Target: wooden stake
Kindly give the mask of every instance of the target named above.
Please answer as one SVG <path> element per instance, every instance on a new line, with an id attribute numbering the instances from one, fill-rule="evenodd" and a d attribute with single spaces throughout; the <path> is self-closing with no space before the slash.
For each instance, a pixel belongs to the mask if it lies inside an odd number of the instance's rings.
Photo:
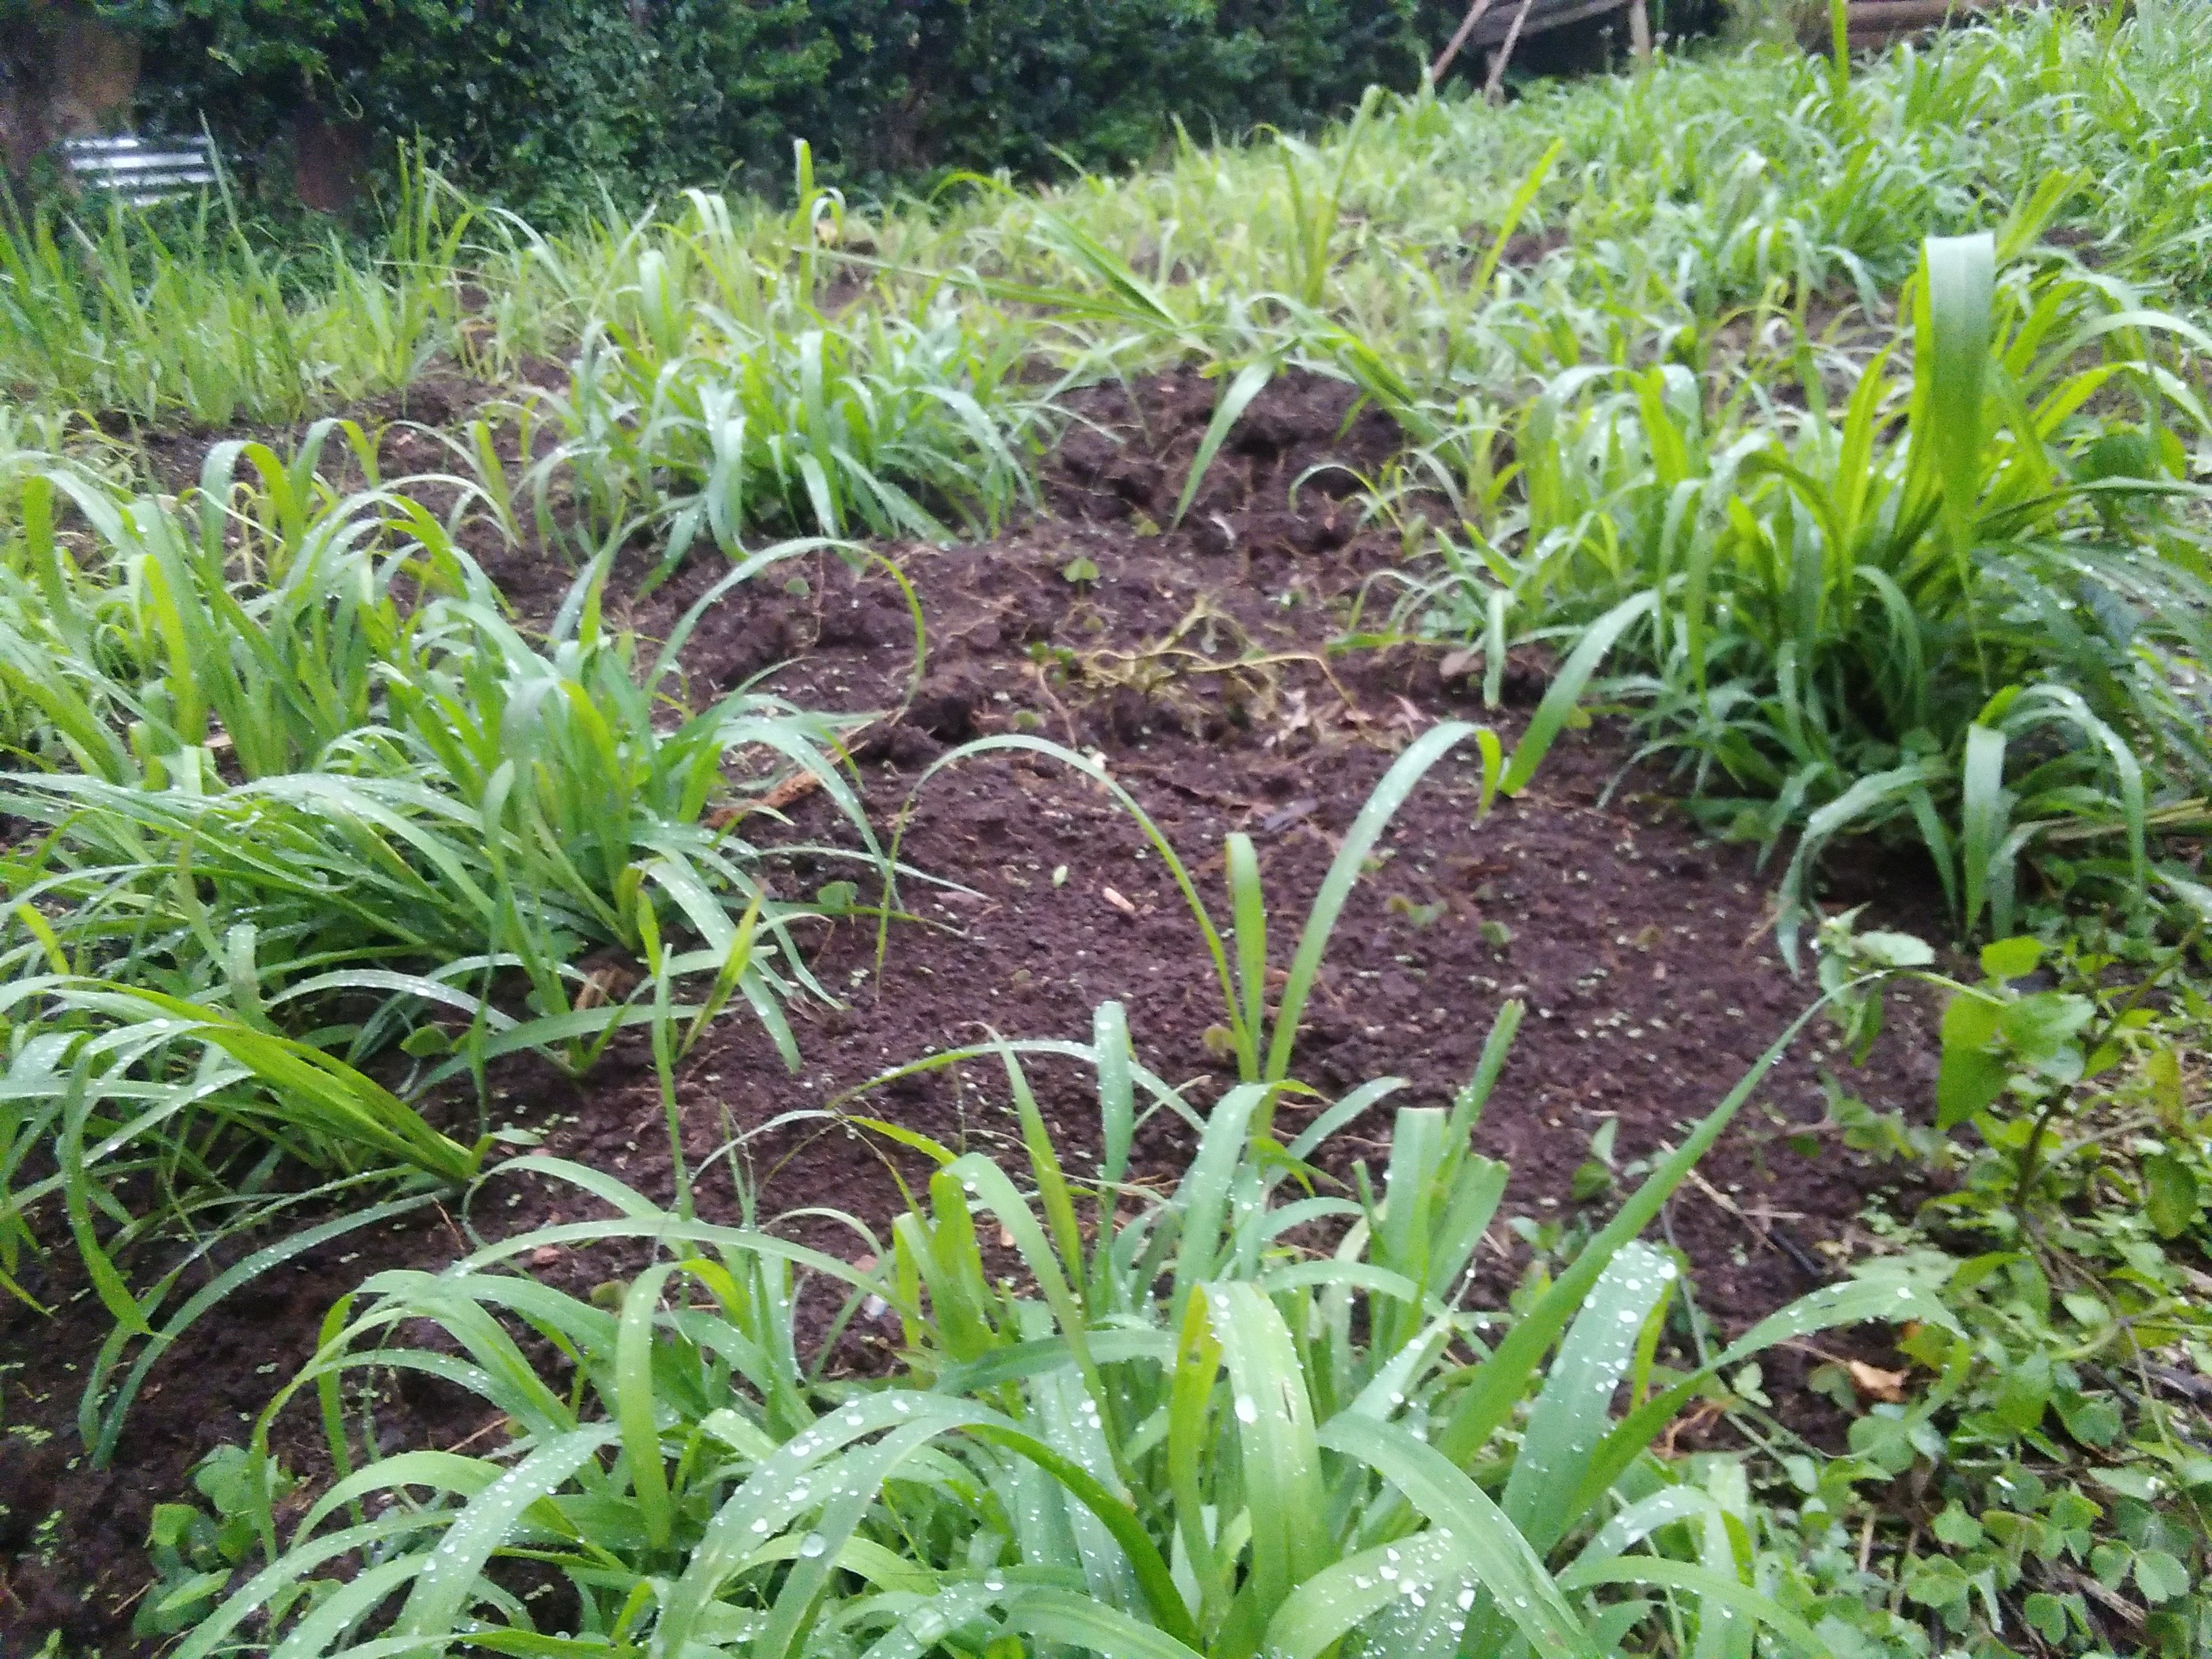
<path id="1" fill-rule="evenodd" d="M 1429 70 L 1429 79 L 1431 84 L 1439 84 L 1468 39 L 1492 5 L 1494 0 L 1472 0 L 1469 7 L 1461 24 Z"/>
<path id="2" fill-rule="evenodd" d="M 1646 0 L 1631 0 L 1629 9 L 1629 27 L 1633 53 L 1639 64 L 1649 63 L 1652 51 L 1652 36 Z"/>
<path id="3" fill-rule="evenodd" d="M 1490 74 L 1484 93 L 1486 100 L 1493 103 L 1502 101 L 1502 87 L 1503 80 L 1523 25 L 1534 4 L 1534 0 L 1522 0 L 1507 34 L 1492 59 Z"/>

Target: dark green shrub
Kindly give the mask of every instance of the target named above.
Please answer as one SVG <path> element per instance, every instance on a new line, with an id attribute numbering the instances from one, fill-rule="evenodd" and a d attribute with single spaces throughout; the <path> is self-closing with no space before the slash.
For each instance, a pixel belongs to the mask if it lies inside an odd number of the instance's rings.
<path id="1" fill-rule="evenodd" d="M 206 122 L 246 169 L 275 153 L 303 112 L 361 125 L 385 143 L 417 135 L 459 175 L 494 187 L 514 205 L 550 217 L 595 204 L 600 180 L 619 195 L 640 197 L 676 182 L 709 182 L 735 167 L 783 165 L 785 131 L 806 123 L 838 50 L 805 0 L 755 6 L 745 0 L 663 0 L 629 7 L 599 0 L 122 0 L 101 10 L 148 39 L 143 99 L 172 127 Z"/>
<path id="2" fill-rule="evenodd" d="M 1027 0 L 108 0 L 101 15 L 145 39 L 148 115 L 173 127 L 207 123 L 247 169 L 274 156 L 303 112 L 361 125 L 385 145 L 418 134 L 452 173 L 536 216 L 556 218 L 596 204 L 600 185 L 629 200 L 737 173 L 755 185 L 781 181 L 795 137 L 809 138 L 831 176 L 860 183 L 956 167 L 1041 174 L 1069 160 L 1090 168 L 1127 164 L 1152 153 L 1180 118 L 1197 134 L 1307 125 L 1354 101 L 1370 82 L 1412 88 L 1424 58 L 1415 0 L 1103 0 L 1082 7 Z"/>

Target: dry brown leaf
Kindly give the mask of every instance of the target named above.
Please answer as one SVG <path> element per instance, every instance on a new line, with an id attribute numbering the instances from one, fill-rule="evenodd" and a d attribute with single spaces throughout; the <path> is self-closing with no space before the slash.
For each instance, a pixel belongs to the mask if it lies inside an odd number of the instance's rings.
<path id="1" fill-rule="evenodd" d="M 756 801 L 720 807 L 708 812 L 702 820 L 707 828 L 720 833 L 756 811 L 784 809 L 822 786 L 823 779 L 811 771 L 799 771 L 781 780 Z"/>
<path id="2" fill-rule="evenodd" d="M 780 810 L 789 805 L 822 786 L 822 778 L 810 771 L 801 771 L 782 780 L 763 795 L 760 804 L 766 809 Z"/>
<path id="3" fill-rule="evenodd" d="M 1905 1398 L 1904 1387 L 1909 1377 L 1909 1372 L 1887 1370 L 1856 1359 L 1845 1360 L 1845 1368 L 1855 1387 L 1863 1396 L 1883 1403 L 1902 1403 Z"/>
<path id="4" fill-rule="evenodd" d="M 1443 657 L 1438 665 L 1439 676 L 1447 682 L 1466 676 L 1482 665 L 1483 654 L 1480 647 L 1468 647 L 1452 651 Z"/>

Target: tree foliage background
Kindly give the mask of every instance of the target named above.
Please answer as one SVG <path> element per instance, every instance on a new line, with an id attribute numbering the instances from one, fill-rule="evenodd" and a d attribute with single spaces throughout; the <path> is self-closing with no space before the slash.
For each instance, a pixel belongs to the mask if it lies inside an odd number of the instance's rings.
<path id="1" fill-rule="evenodd" d="M 453 173 L 527 213 L 555 218 L 597 204 L 601 185 L 628 199 L 718 179 L 769 185 L 787 177 L 793 137 L 809 138 L 826 175 L 857 184 L 955 168 L 1045 174 L 1069 163 L 1097 169 L 1151 155 L 1181 119 L 1200 139 L 1268 124 L 1295 129 L 1342 109 L 1370 82 L 1410 88 L 1448 5 L 1435 0 L 100 0 L 100 15 L 144 41 L 141 109 L 173 127 L 204 121 L 246 164 L 275 153 L 303 112 L 360 126 L 385 145 L 419 137 Z"/>

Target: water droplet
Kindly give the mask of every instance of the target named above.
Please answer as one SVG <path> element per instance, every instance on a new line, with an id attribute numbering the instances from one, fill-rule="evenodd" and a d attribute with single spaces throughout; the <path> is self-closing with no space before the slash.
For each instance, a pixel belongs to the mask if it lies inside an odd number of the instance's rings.
<path id="1" fill-rule="evenodd" d="M 811 1559 L 817 1559 L 824 1553 L 828 1547 L 827 1540 L 818 1533 L 810 1533 L 799 1543 L 798 1553 L 801 1557 Z"/>
<path id="2" fill-rule="evenodd" d="M 1235 1413 L 1241 1423 L 1249 1425 L 1256 1423 L 1258 1413 L 1255 1401 L 1249 1396 L 1239 1395 L 1235 1398 L 1234 1407 Z"/>

